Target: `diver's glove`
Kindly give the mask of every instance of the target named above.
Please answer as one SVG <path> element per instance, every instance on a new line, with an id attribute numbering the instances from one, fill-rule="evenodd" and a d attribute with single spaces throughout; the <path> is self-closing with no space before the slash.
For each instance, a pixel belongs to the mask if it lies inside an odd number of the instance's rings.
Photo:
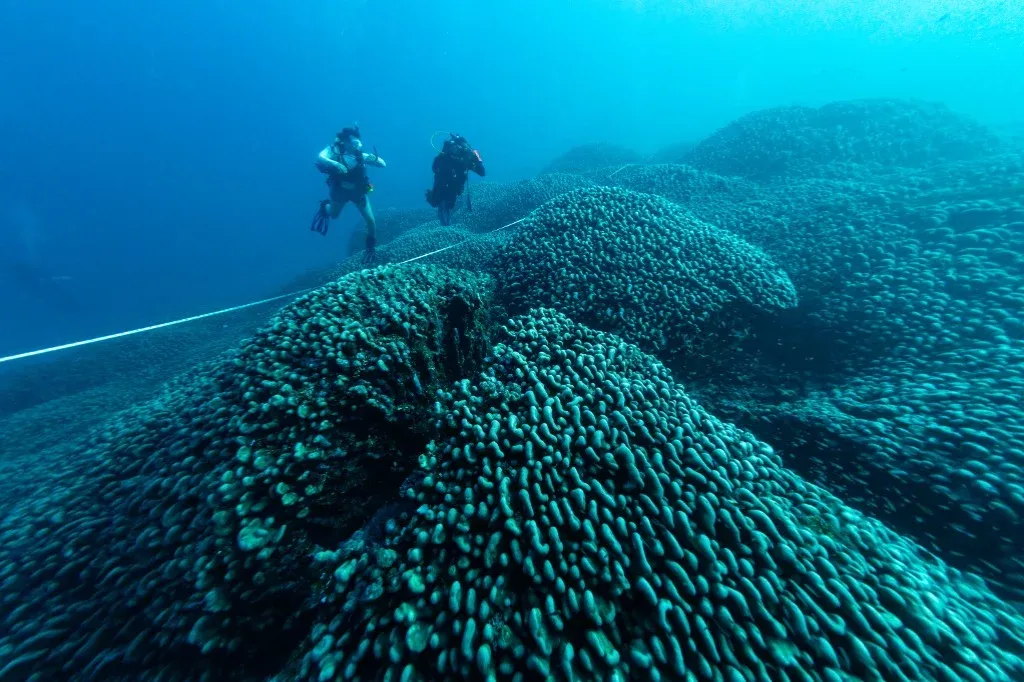
<path id="1" fill-rule="evenodd" d="M 327 235 L 330 219 L 327 209 L 330 200 L 321 200 L 319 209 L 318 209 L 313 218 L 311 225 L 311 231 L 317 232 L 325 236 Z"/>
<path id="2" fill-rule="evenodd" d="M 376 253 L 375 249 L 376 245 L 376 239 L 374 235 L 371 234 L 366 237 L 366 248 L 364 253 L 363 262 L 366 264 L 372 264 L 376 262 Z"/>

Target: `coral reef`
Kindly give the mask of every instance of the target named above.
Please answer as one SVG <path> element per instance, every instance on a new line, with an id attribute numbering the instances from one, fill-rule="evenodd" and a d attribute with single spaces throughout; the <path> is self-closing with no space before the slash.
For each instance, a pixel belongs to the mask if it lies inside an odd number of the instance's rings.
<path id="1" fill-rule="evenodd" d="M 556 680 L 877 680 L 1002 682 L 1024 676 L 1024 294 L 1024 151 L 939 105 L 888 99 L 754 111 L 689 149 L 670 147 L 648 164 L 614 145 L 588 145 L 568 151 L 533 179 L 512 183 L 473 182 L 451 228 L 438 225 L 429 209 L 379 210 L 379 263 L 367 268 L 359 253 L 288 288 L 317 287 L 275 312 L 86 348 L 66 361 L 5 373 L 0 419 L 0 681 Z"/>
<path id="2" fill-rule="evenodd" d="M 819 108 L 793 106 L 761 110 L 742 117 L 703 141 L 684 157 L 683 161 L 700 169 L 723 175 L 737 175 L 763 181 L 792 177 L 820 177 L 823 169 L 838 165 L 843 176 L 861 172 L 866 178 L 875 167 L 907 166 L 916 167 L 981 157 L 999 148 L 999 138 L 981 125 L 959 116 L 941 104 L 885 99 L 868 99 L 830 103 Z"/>
<path id="3" fill-rule="evenodd" d="M 615 188 L 597 188 L 567 193 L 537 209 L 502 249 L 497 270 L 502 271 L 501 295 L 515 311 L 538 305 L 556 305 L 569 316 L 596 329 L 614 331 L 630 341 L 673 360 L 684 360 L 686 355 L 700 355 L 707 344 L 714 344 L 718 351 L 731 333 L 742 331 L 744 316 L 792 307 L 797 303 L 796 293 L 786 274 L 758 249 L 731 234 L 699 220 L 676 205 L 657 196 Z"/>
<path id="4" fill-rule="evenodd" d="M 589 330 L 552 311 L 542 310 L 512 321 L 476 385 L 464 380 L 445 393 L 439 412 L 441 435 L 424 457 L 427 475 L 408 493 L 421 506 L 371 552 L 361 543 L 323 557 L 337 581 L 314 630 L 303 679 L 612 679 L 840 680 L 1003 679 L 1024 673 L 1024 640 L 1014 615 L 980 606 L 998 603 L 984 586 L 919 555 L 914 547 L 786 470 L 771 448 L 707 414 L 682 391 L 665 368 L 616 337 Z"/>
<path id="5" fill-rule="evenodd" d="M 583 175 L 595 181 L 599 182 L 620 167 L 626 164 L 640 163 L 643 159 L 639 153 L 621 146 L 607 143 L 594 143 L 574 147 L 551 162 L 541 171 L 541 175 L 555 173 Z"/>
<path id="6" fill-rule="evenodd" d="M 267 328 L 206 375 L 172 385 L 162 398 L 139 406 L 96 432 L 72 461 L 49 463 L 58 471 L 8 511 L 0 522 L 0 652 L 18 652 L 0 667 L 0 680 L 29 669 L 46 679 L 140 679 L 144 673 L 175 679 L 235 679 L 273 667 L 300 635 L 311 587 L 319 578 L 310 551 L 317 543 L 332 544 L 363 525 L 379 506 L 392 499 L 430 438 L 421 426 L 429 417 L 435 391 L 470 373 L 487 348 L 486 297 L 491 286 L 486 277 L 427 268 L 371 271 L 345 277 L 286 307 Z"/>

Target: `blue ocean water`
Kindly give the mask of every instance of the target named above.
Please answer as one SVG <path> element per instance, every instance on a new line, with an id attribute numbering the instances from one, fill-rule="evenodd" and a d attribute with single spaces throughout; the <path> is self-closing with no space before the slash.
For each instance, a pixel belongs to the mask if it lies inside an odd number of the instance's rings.
<path id="1" fill-rule="evenodd" d="M 0 681 L 666 680 L 1015 682 L 1024 679 L 1024 145 L 1024 6 L 1016 2 L 557 1 L 491 5 L 470 2 L 146 3 L 0 2 L 0 355 Z M 372 193 L 326 185 L 318 153 L 358 161 L 357 148 L 332 145 L 337 131 L 358 123 Z M 458 164 L 470 183 L 448 214 L 425 201 L 424 190 L 445 186 L 444 164 Z M 314 210 L 326 199 L 349 202 L 324 236 L 310 229 Z M 372 251 L 356 204 L 366 199 L 376 214 Z M 466 136 L 469 147 L 439 150 L 450 131 Z"/>
<path id="2" fill-rule="evenodd" d="M 0 120 L 6 133 L 0 147 L 0 243 L 3 267 L 0 354 L 28 350 L 201 312 L 262 296 L 307 269 L 347 254 L 347 241 L 337 234 L 324 241 L 304 229 L 324 188 L 310 161 L 343 125 L 356 120 L 390 166 L 376 177 L 376 206 L 422 206 L 422 191 L 429 186 L 430 136 L 436 130 L 460 131 L 482 151 L 494 181 L 527 178 L 569 147 L 595 141 L 623 144 L 646 153 L 671 142 L 696 140 L 745 112 L 782 104 L 816 104 L 857 97 L 917 97 L 942 102 L 959 112 L 999 124 L 1019 118 L 1021 109 L 1019 8 L 1007 3 L 820 3 L 522 2 L 493 7 L 470 2 L 417 3 L 311 2 L 299 7 L 265 4 L 243 9 L 233 3 L 23 2 L 6 1 L 0 26 Z M 358 223 L 354 210 L 342 221 L 349 231 Z"/>

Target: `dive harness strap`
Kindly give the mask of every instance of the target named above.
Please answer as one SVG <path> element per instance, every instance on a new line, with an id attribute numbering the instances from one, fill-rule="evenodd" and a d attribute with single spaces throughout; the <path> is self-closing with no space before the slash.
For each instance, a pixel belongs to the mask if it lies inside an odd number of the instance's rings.
<path id="1" fill-rule="evenodd" d="M 329 228 L 330 218 L 326 208 L 330 200 L 322 200 L 319 207 L 312 220 L 310 230 L 326 236 Z M 365 169 L 365 165 L 362 153 L 358 152 L 356 155 L 357 161 L 357 168 L 362 169 L 361 178 L 365 183 L 361 192 L 364 196 L 374 190 L 373 184 L 369 182 Z M 339 182 L 339 177 L 332 175 L 328 175 L 326 182 L 329 188 L 334 182 Z M 376 159 L 380 157 L 375 146 L 374 148 L 374 155 Z"/>

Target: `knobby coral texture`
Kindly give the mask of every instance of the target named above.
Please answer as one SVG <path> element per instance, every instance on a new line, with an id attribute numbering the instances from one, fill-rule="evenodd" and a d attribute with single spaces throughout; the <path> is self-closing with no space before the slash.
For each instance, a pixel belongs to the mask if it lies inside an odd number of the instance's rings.
<path id="1" fill-rule="evenodd" d="M 367 268 L 358 254 L 324 271 L 307 273 L 291 288 L 317 287 L 279 310 L 223 325 L 183 327 L 134 345 L 95 346 L 79 359 L 9 372 L 10 395 L 0 405 L 0 681 L 636 680 L 998 682 L 1024 679 L 1024 412 L 1024 147 L 938 105 L 893 99 L 755 111 L 701 141 L 683 141 L 649 157 L 605 142 L 571 149 L 532 180 L 473 184 L 473 211 L 460 204 L 447 228 L 423 210 L 379 212 L 379 266 Z M 139 373 L 103 371 L 131 364 Z"/>

